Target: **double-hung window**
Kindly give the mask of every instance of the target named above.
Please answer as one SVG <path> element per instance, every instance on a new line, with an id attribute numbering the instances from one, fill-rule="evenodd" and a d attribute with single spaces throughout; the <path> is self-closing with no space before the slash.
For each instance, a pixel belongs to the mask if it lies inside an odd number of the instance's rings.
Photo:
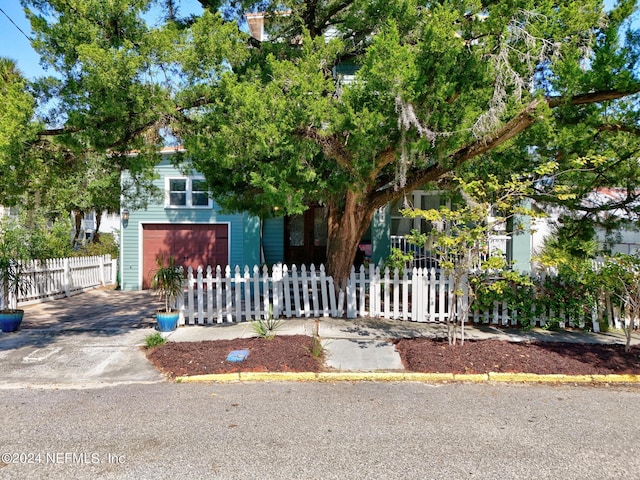
<path id="1" fill-rule="evenodd" d="M 166 184 L 165 207 L 170 208 L 212 208 L 212 201 L 208 193 L 205 180 L 197 177 L 171 177 L 166 179 Z"/>

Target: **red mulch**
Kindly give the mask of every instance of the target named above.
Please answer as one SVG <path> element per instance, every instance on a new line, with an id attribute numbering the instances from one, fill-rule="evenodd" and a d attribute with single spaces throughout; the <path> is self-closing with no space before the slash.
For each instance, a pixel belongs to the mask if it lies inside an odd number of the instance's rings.
<path id="1" fill-rule="evenodd" d="M 398 340 L 395 345 L 407 370 L 418 372 L 459 373 L 486 373 L 490 372 L 581 375 L 600 374 L 640 374 L 640 347 L 634 346 L 629 353 L 624 352 L 624 345 L 618 345 L 542 342 L 510 342 L 498 340 L 466 341 L 463 346 L 449 346 L 446 340 L 437 340 L 418 338 Z"/>
<path id="2" fill-rule="evenodd" d="M 168 342 L 149 351 L 147 357 L 160 371 L 172 377 L 179 376 L 241 372 L 319 372 L 323 364 L 323 357 L 314 358 L 312 354 L 312 338 L 304 335 L 293 335 L 291 336 L 277 336 L 272 339 L 256 338 L 192 342 Z M 235 350 L 250 350 L 248 358 L 240 362 L 231 362 L 226 360 L 229 353 Z"/>
<path id="3" fill-rule="evenodd" d="M 453 373 L 476 373 L 499 372 L 549 374 L 640 374 L 640 347 L 635 345 L 629 353 L 624 353 L 624 345 L 581 344 L 544 342 L 530 342 L 516 343 L 498 340 L 466 341 L 464 345 L 449 346 L 445 340 L 417 338 L 393 341 L 407 371 Z M 147 357 L 159 370 L 172 377 L 179 376 L 247 371 L 268 372 L 317 372 L 323 370 L 323 358 L 314 358 L 312 354 L 312 338 L 304 335 L 286 336 L 282 335 L 270 340 L 259 338 L 193 342 L 170 342 L 148 351 Z M 241 362 L 225 361 L 230 351 L 244 349 L 250 350 L 249 358 Z"/>

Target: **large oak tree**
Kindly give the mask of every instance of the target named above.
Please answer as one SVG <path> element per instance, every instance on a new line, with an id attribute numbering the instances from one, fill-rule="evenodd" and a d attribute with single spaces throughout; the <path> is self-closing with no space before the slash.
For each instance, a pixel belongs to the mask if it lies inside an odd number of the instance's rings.
<path id="1" fill-rule="evenodd" d="M 147 171 L 154 161 L 152 153 L 170 134 L 186 146 L 192 167 L 203 173 L 218 204 L 231 210 L 247 210 L 259 215 L 300 213 L 312 202 L 322 202 L 329 207 L 327 270 L 341 286 L 346 279 L 358 245 L 376 209 L 429 182 L 446 189 L 450 175 L 518 174 L 532 182 L 532 197 L 579 208 L 586 193 L 601 186 L 624 187 L 629 194 L 619 203 L 632 207 L 638 190 L 638 59 L 640 36 L 630 22 L 636 2 L 623 0 L 607 13 L 601 1 L 559 2 L 543 0 L 486 1 L 348 0 L 223 1 L 200 0 L 204 13 L 180 18 L 180 1 L 21 0 L 30 10 L 38 50 L 60 77 L 39 84 L 44 98 L 56 98 L 47 118 L 54 134 L 65 134 L 76 147 L 122 153 L 136 148 L 142 156 L 114 155 L 113 166 L 136 173 Z M 244 28 L 244 12 L 264 12 L 269 41 L 251 39 Z M 150 23 L 154 5 L 165 13 L 160 23 Z M 339 72 L 358 70 L 348 83 Z"/>

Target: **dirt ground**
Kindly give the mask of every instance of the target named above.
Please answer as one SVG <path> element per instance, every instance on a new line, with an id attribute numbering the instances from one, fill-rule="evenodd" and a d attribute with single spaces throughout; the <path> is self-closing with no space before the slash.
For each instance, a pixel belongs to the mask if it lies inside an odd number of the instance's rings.
<path id="1" fill-rule="evenodd" d="M 583 344 L 542 342 L 527 342 L 517 343 L 499 340 L 466 341 L 463 346 L 449 346 L 446 341 L 420 338 L 393 341 L 407 371 L 419 372 L 470 373 L 504 372 L 546 374 L 640 374 L 640 347 L 634 347 L 626 354 L 622 345 Z M 312 337 L 302 335 L 284 336 L 269 339 L 258 338 L 193 342 L 171 342 L 147 351 L 147 357 L 161 371 L 170 377 L 244 371 L 269 372 L 318 372 L 324 369 L 322 356 L 313 351 Z M 234 350 L 249 350 L 249 357 L 241 362 L 227 361 L 227 355 Z"/>

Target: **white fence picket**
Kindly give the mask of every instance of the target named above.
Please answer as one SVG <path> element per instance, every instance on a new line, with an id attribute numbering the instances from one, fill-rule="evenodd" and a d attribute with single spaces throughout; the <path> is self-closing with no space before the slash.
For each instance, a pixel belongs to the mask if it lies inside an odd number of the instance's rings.
<path id="1" fill-rule="evenodd" d="M 456 292 L 453 278 L 433 268 L 414 268 L 401 274 L 396 269 L 392 272 L 375 267 L 352 269 L 345 290 L 335 291 L 332 277 L 327 276 L 323 265 L 316 267 L 277 265 L 270 270 L 266 266 L 240 269 L 236 267 L 233 274 L 228 266 L 223 273 L 218 265 L 214 271 L 209 267 L 204 270 L 198 268 L 198 276 L 189 275 L 184 313 L 187 324 L 229 323 L 270 317 L 301 318 L 328 316 L 354 318 L 361 316 L 379 317 L 420 322 L 444 322 L 454 312 L 474 323 L 490 323 L 498 325 L 516 325 L 519 313 L 509 311 L 506 304 L 495 302 L 492 307 L 482 312 L 469 310 L 470 297 L 467 282 L 464 278 Z M 598 323 L 598 312 L 589 312 L 588 319 L 567 319 L 567 323 Z M 542 324 L 554 312 L 537 312 L 541 318 L 537 321 Z M 65 284 L 64 276 L 59 277 L 50 276 L 54 283 Z M 62 272 L 67 268 L 63 262 L 56 267 Z M 454 301 L 458 302 L 455 309 L 451 307 Z M 46 291 L 53 287 L 45 286 Z"/>
<path id="2" fill-rule="evenodd" d="M 22 263 L 24 270 L 23 276 L 26 287 L 12 303 L 20 306 L 24 306 L 73 295 L 101 286 L 112 285 L 116 283 L 117 260 L 112 260 L 110 255 L 103 256 L 79 257 L 38 260 L 30 261 Z M 0 291 L 0 307 L 9 303 L 9 299 L 3 299 Z"/>

